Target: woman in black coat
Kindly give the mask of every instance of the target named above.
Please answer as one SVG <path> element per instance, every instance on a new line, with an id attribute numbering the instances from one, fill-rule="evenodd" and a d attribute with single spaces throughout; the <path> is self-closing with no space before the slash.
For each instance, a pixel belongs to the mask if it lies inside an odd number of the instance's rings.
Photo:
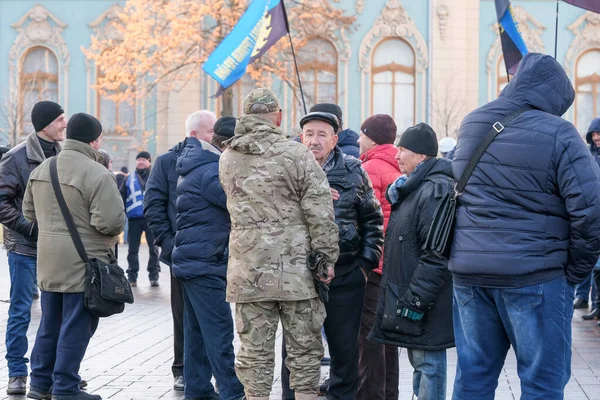
<path id="1" fill-rule="evenodd" d="M 452 279 L 447 267 L 447 260 L 430 255 L 422 250 L 438 202 L 444 193 L 453 190 L 454 184 L 450 160 L 434 158 L 438 152 L 436 135 L 428 125 L 422 123 L 407 130 L 401 137 L 397 159 L 404 175 L 388 187 L 387 196 L 393 207 L 386 232 L 384 250 L 384 264 L 380 296 L 375 324 L 368 338 L 384 344 L 407 348 L 409 359 L 415 371 L 413 375 L 413 391 L 420 400 L 441 400 L 446 398 L 446 349 L 454 346 L 452 315 Z"/>

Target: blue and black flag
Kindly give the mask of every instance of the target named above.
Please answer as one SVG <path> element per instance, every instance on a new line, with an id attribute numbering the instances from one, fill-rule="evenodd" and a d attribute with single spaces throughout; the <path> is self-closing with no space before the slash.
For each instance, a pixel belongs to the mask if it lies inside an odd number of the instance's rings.
<path id="1" fill-rule="evenodd" d="M 504 59 L 507 71 L 510 75 L 514 75 L 521 60 L 528 52 L 526 45 L 522 38 L 512 13 L 512 7 L 509 0 L 495 0 L 495 5 L 497 14 L 498 22 L 500 26 L 500 36 Z"/>
<path id="2" fill-rule="evenodd" d="M 592 11 L 596 13 L 600 13 L 600 1 L 598 0 L 564 0 L 565 2 L 578 7 Z"/>
<path id="3" fill-rule="evenodd" d="M 220 88 L 216 96 L 220 95 L 222 91 L 237 82 L 244 74 L 248 65 L 261 56 L 281 38 L 287 34 L 289 30 L 284 6 L 281 0 L 253 0 L 249 7 L 229 34 L 216 48 L 203 65 L 203 70 L 216 80 L 220 84 Z"/>

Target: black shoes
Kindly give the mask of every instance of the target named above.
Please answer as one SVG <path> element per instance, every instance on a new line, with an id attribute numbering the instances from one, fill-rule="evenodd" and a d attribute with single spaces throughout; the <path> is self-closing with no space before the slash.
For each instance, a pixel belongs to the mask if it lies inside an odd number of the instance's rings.
<path id="1" fill-rule="evenodd" d="M 580 298 L 576 298 L 574 301 L 573 305 L 574 309 L 587 309 L 588 307 L 588 301 L 584 299 Z"/>
<path id="2" fill-rule="evenodd" d="M 178 376 L 174 378 L 174 390 L 177 391 L 184 391 L 185 387 L 185 383 L 184 378 L 183 376 Z"/>
<path id="3" fill-rule="evenodd" d="M 595 308 L 588 314 L 582 316 L 583 321 L 584 320 L 587 320 L 600 319 L 600 310 L 599 308 Z"/>
<path id="4" fill-rule="evenodd" d="M 47 392 L 48 393 L 41 391 L 43 390 L 34 387 L 30 387 L 30 389 L 26 397 L 31 399 L 40 400 L 51 400 L 52 396 L 51 391 Z"/>
<path id="5" fill-rule="evenodd" d="M 152 280 L 154 281 L 150 281 L 151 288 L 152 287 L 157 287 L 159 286 L 159 282 L 156 280 Z"/>
<path id="6" fill-rule="evenodd" d="M 70 395 L 54 395 L 52 396 L 52 400 L 102 400 L 102 397 L 99 395 L 90 394 L 82 391 L 76 394 Z"/>
<path id="7" fill-rule="evenodd" d="M 12 395 L 21 395 L 26 394 L 27 376 L 18 376 L 16 377 L 9 377 L 9 383 L 7 389 L 7 394 Z"/>

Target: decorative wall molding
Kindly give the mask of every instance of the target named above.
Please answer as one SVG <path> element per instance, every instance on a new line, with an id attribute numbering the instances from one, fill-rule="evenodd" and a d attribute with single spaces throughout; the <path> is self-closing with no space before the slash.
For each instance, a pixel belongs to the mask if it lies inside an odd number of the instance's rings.
<path id="1" fill-rule="evenodd" d="M 580 55 L 587 50 L 593 48 L 600 48 L 600 15 L 589 11 L 582 15 L 572 24 L 568 28 L 575 36 L 568 49 L 564 65 L 569 76 L 575 75 L 575 64 Z"/>
<path id="2" fill-rule="evenodd" d="M 311 19 L 303 18 L 298 18 L 297 15 L 300 10 L 296 8 L 292 8 L 289 12 L 290 16 L 290 20 L 295 21 L 293 28 L 297 37 L 302 41 L 314 37 L 321 37 L 327 39 L 335 46 L 339 59 L 344 62 L 348 62 L 351 56 L 352 52 L 351 44 L 345 28 L 336 21 L 326 17 L 327 16 L 321 13 L 315 14 Z M 333 12 L 336 9 L 328 2 L 319 2 L 319 6 L 325 7 Z M 310 0 L 304 4 L 310 7 Z"/>
<path id="3" fill-rule="evenodd" d="M 513 6 L 513 14 L 525 43 L 529 51 L 544 53 L 545 47 L 541 36 L 546 28 L 544 25 L 539 22 L 521 6 Z M 496 33 L 496 38 L 488 54 L 486 66 L 488 74 L 492 73 L 496 73 L 495 68 L 499 58 L 502 54 L 502 49 L 500 40 L 498 23 L 494 23 L 489 28 Z"/>
<path id="4" fill-rule="evenodd" d="M 361 14 L 364 10 L 364 0 L 356 0 L 356 10 L 358 14 Z"/>
<path id="5" fill-rule="evenodd" d="M 9 72 L 11 93 L 19 84 L 19 75 L 22 57 L 28 49 L 37 46 L 42 46 L 51 50 L 56 56 L 59 66 L 59 75 L 62 70 L 62 76 L 59 76 L 58 97 L 66 113 L 68 105 L 68 77 L 70 57 L 68 48 L 62 34 L 67 25 L 59 19 L 47 9 L 43 6 L 38 4 L 33 7 L 21 17 L 18 21 L 10 26 L 18 31 L 18 35 L 9 52 Z"/>
<path id="6" fill-rule="evenodd" d="M 98 39 L 123 40 L 123 31 L 119 28 L 122 24 L 119 14 L 123 11 L 123 7 L 115 3 L 88 25 L 92 30 L 94 36 Z"/>
<path id="7" fill-rule="evenodd" d="M 438 27 L 440 35 L 440 40 L 444 41 L 446 36 L 446 32 L 449 15 L 449 10 L 448 6 L 444 4 L 440 4 L 437 8 L 436 12 L 438 17 Z"/>
<path id="8" fill-rule="evenodd" d="M 399 0 L 388 0 L 384 8 L 372 27 L 365 36 L 360 46 L 359 55 L 359 68 L 364 73 L 368 73 L 370 69 L 370 63 L 372 51 L 378 42 L 383 39 L 396 37 L 403 39 L 409 43 L 413 49 L 416 57 L 416 69 L 418 73 L 423 73 L 426 69 L 428 65 L 428 55 L 426 42 L 422 36 L 413 20 L 409 17 L 406 11 L 401 5 Z"/>

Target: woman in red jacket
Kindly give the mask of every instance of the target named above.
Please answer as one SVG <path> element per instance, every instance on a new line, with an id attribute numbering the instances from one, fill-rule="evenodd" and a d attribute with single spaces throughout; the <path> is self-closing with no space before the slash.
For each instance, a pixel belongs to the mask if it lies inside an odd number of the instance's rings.
<path id="1" fill-rule="evenodd" d="M 385 346 L 365 339 L 373 326 L 379 294 L 383 261 L 382 257 L 379 267 L 371 272 L 368 277 L 360 330 L 359 345 L 359 374 L 360 380 L 356 400 L 397 400 L 399 395 L 398 390 L 399 369 L 398 364 L 398 348 L 394 346 Z M 401 174 L 399 166 L 395 157 L 398 150 L 393 144 L 396 139 L 397 128 L 395 122 L 389 115 L 381 114 L 376 114 L 364 121 L 361 127 L 359 142 L 361 155 L 360 159 L 373 185 L 376 197 L 379 199 L 384 216 L 384 233 L 387 226 L 391 211 L 391 206 L 384 195 L 388 185 L 394 182 Z"/>

